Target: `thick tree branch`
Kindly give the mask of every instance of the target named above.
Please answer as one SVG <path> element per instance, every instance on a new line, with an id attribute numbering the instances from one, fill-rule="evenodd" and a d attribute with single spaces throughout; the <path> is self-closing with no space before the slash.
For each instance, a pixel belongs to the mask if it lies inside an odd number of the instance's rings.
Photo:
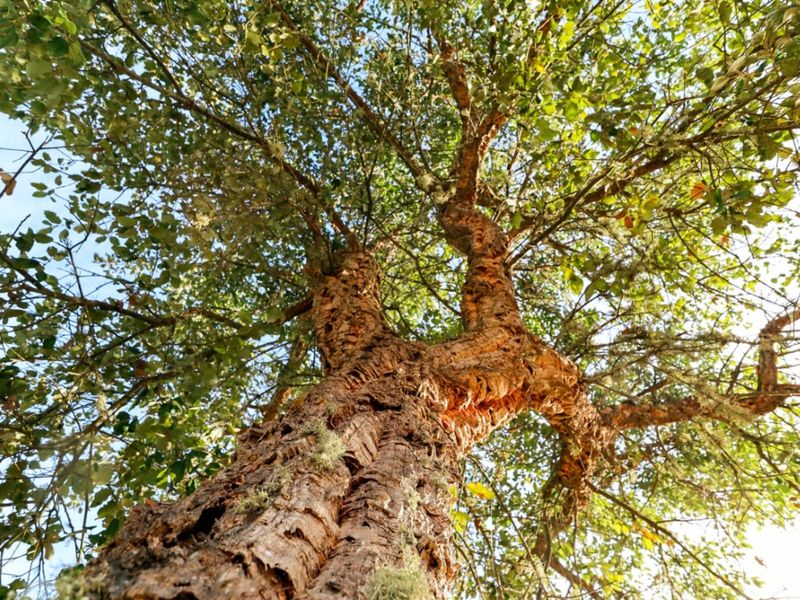
<path id="1" fill-rule="evenodd" d="M 780 406 L 789 398 L 800 394 L 800 385 L 783 383 L 778 383 L 777 352 L 775 346 L 782 329 L 800 318 L 800 308 L 786 313 L 769 321 L 760 332 L 759 337 L 758 385 L 755 392 L 724 397 L 716 401 L 702 401 L 695 395 L 657 405 L 622 404 L 600 409 L 604 422 L 610 427 L 616 430 L 657 426 L 687 421 L 700 416 L 718 419 L 726 419 L 725 409 L 740 411 L 753 417 L 763 415 L 773 411 Z"/>
<path id="2" fill-rule="evenodd" d="M 453 170 L 456 180 L 455 194 L 441 207 L 440 218 L 448 242 L 467 256 L 467 273 L 462 292 L 462 318 L 466 334 L 445 348 L 448 364 L 443 370 L 447 377 L 468 390 L 466 398 L 458 408 L 458 419 L 474 431 L 493 430 L 506 419 L 526 408 L 542 414 L 562 439 L 562 452 L 555 483 L 570 490 L 570 502 L 561 526 L 585 503 L 588 496 L 585 481 L 594 470 L 606 439 L 598 413 L 586 396 L 576 367 L 554 350 L 528 333 L 521 319 L 510 274 L 505 266 L 508 252 L 508 238 L 499 226 L 475 207 L 480 188 L 480 170 L 491 140 L 505 121 L 505 115 L 495 106 L 478 124 L 464 66 L 456 60 L 454 48 L 438 37 L 444 70 L 462 117 L 462 137 Z"/>
<path id="3" fill-rule="evenodd" d="M 383 340 L 396 339 L 385 320 L 380 299 L 380 269 L 374 258 L 365 252 L 348 252 L 335 257 L 334 273 L 320 277 L 313 287 L 313 304 L 312 311 L 317 345 L 323 356 L 326 371 L 336 371 L 343 368 L 358 356 L 365 348 L 377 345 Z"/>
<path id="4" fill-rule="evenodd" d="M 273 322 L 280 324 L 285 323 L 311 310 L 313 303 L 313 299 L 311 295 L 309 295 L 284 310 L 279 318 Z"/>
<path id="5" fill-rule="evenodd" d="M 465 66 L 455 58 L 455 49 L 439 35 L 438 38 L 444 70 L 462 117 L 461 139 L 451 172 L 455 178 L 455 192 L 440 209 L 440 220 L 448 242 L 467 256 L 467 272 L 462 298 L 462 318 L 466 331 L 497 326 L 523 329 L 510 276 L 504 266 L 508 248 L 507 237 L 500 227 L 475 207 L 480 184 L 480 174 L 484 156 L 492 139 L 506 118 L 498 111 L 494 110 L 480 122 L 476 124 L 477 114 L 471 97 Z"/>
<path id="6" fill-rule="evenodd" d="M 440 57 L 445 75 L 456 103 L 462 122 L 462 128 L 464 132 L 468 131 L 476 116 L 473 112 L 473 103 L 465 67 L 462 63 L 455 58 L 456 49 L 439 34 L 434 34 L 440 49 Z"/>
<path id="7" fill-rule="evenodd" d="M 440 220 L 449 243 L 467 255 L 467 271 L 465 283 L 463 287 L 461 308 L 462 320 L 467 331 L 494 326 L 522 328 L 521 321 L 511 278 L 504 265 L 507 253 L 507 244 L 505 236 L 498 225 L 475 208 L 452 200 L 441 211 Z"/>
<path id="8" fill-rule="evenodd" d="M 455 197 L 458 202 L 473 205 L 480 187 L 480 172 L 482 163 L 491 141 L 505 121 L 506 116 L 495 104 L 482 119 L 471 93 L 466 67 L 456 56 L 457 50 L 439 33 L 433 33 L 439 46 L 443 70 L 459 112 L 462 125 L 459 147 L 451 169 L 451 176 L 455 179 L 456 185 Z"/>
<path id="9" fill-rule="evenodd" d="M 543 416 L 561 439 L 562 447 L 556 471 L 543 491 L 546 508 L 541 530 L 534 545 L 534 552 L 546 565 L 550 564 L 552 543 L 587 504 L 595 488 L 591 481 L 602 467 L 601 461 L 622 429 L 677 422 L 699 416 L 718 416 L 717 407 L 703 405 L 693 397 L 661 406 L 622 405 L 598 410 L 588 399 L 577 367 L 548 346 L 530 336 L 515 336 L 512 329 L 480 328 L 447 345 L 441 372 L 449 379 L 472 391 L 457 412 L 461 423 L 473 431 L 489 430 L 522 410 L 532 410 Z M 775 343 L 781 329 L 800 318 L 800 310 L 795 310 L 771 320 L 760 332 L 759 389 L 756 393 L 736 396 L 731 404 L 753 416 L 764 414 L 776 408 L 791 394 L 800 394 L 800 385 L 778 384 Z"/>

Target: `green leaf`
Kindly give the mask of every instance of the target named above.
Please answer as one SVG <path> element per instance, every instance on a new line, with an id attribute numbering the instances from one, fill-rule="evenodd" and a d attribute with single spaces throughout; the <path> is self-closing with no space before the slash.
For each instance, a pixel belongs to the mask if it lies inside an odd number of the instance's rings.
<path id="1" fill-rule="evenodd" d="M 30 24 L 40 32 L 44 33 L 50 29 L 51 25 L 50 21 L 45 17 L 37 13 L 32 13 L 28 19 Z"/>
<path id="2" fill-rule="evenodd" d="M 582 278 L 576 274 L 573 273 L 568 280 L 569 289 L 575 294 L 580 294 L 583 290 L 584 286 L 584 282 Z"/>
<path id="3" fill-rule="evenodd" d="M 724 25 L 729 25 L 731 17 L 732 9 L 731 3 L 727 1 L 719 2 L 718 8 L 718 12 L 720 20 Z"/>
<path id="4" fill-rule="evenodd" d="M 115 533 L 130 509 L 150 498 L 172 500 L 198 489 L 211 474 L 265 444 L 295 465 L 305 459 L 276 439 L 307 411 L 318 410 L 339 433 L 414 414 L 423 420 L 406 442 L 430 446 L 421 482 L 400 482 L 409 505 L 452 513 L 461 568 L 455 588 L 467 596 L 531 597 L 556 592 L 520 543 L 540 537 L 542 523 L 569 522 L 549 532 L 551 552 L 604 594 L 644 592 L 648 597 L 728 598 L 732 591 L 691 560 L 676 565 L 676 549 L 627 527 L 634 511 L 667 528 L 689 517 L 708 520 L 724 542 L 686 539 L 702 562 L 743 590 L 733 543 L 760 516 L 794 511 L 793 458 L 799 424 L 788 400 L 773 414 L 751 415 L 764 367 L 758 329 L 794 304 L 800 271 L 797 217 L 798 7 L 779 0 L 615 3 L 400 0 L 393 2 L 294 2 L 284 15 L 256 2 L 197 0 L 115 3 L 126 24 L 93 0 L 0 1 L 0 107 L 9 136 L 0 169 L 15 172 L 32 147 L 54 136 L 24 169 L 28 198 L 3 195 L 0 214 L 32 213 L 28 225 L 7 218 L 0 239 L 0 453 L 18 466 L 0 476 L 0 547 L 41 560 L 58 536 L 53 523 L 83 524 L 77 507 L 90 497 L 88 555 Z M 324 295 L 350 280 L 348 248 L 370 248 L 383 279 L 358 278 L 346 301 Z M 774 338 L 777 363 L 791 363 L 800 345 L 788 329 Z M 286 396 L 279 411 L 293 413 L 258 426 L 263 401 Z M 346 319 L 364 295 L 380 290 L 367 318 Z M 462 113 L 452 91 L 466 81 L 472 107 Z M 458 165 L 459 157 L 475 158 L 472 133 L 486 133 L 475 164 Z M 372 394 L 396 388 L 399 410 Z M 324 383 L 331 376 L 350 390 L 341 398 Z M 421 364 L 438 349 L 449 352 L 440 365 Z M 447 490 L 461 473 L 466 484 L 451 498 Z M 130 31 L 141 33 L 152 51 L 144 51 Z M 201 534 L 175 544 L 209 543 Z M 470 196 L 474 182 L 480 183 L 478 207 Z M 780 372 L 777 382 L 793 383 L 792 372 Z M 456 461 L 472 444 L 474 460 Z M 607 496 L 581 485 L 584 476 Z"/>
<path id="5" fill-rule="evenodd" d="M 45 210 L 44 213 L 45 219 L 51 223 L 56 224 L 61 224 L 61 218 L 54 212 L 50 210 Z"/>
<path id="6" fill-rule="evenodd" d="M 52 56 L 59 57 L 64 56 L 68 54 L 70 48 L 70 44 L 64 38 L 57 36 L 48 42 L 46 46 L 49 52 Z"/>
<path id="7" fill-rule="evenodd" d="M 37 58 L 33 58 L 26 64 L 26 74 L 32 79 L 38 79 L 52 72 L 52 64 L 48 61 Z"/>
<path id="8" fill-rule="evenodd" d="M 248 30 L 245 35 L 244 46 L 244 51 L 252 52 L 260 48 L 263 43 L 263 39 L 259 33 L 252 30 Z"/>
<path id="9" fill-rule="evenodd" d="M 93 477 L 94 483 L 98 485 L 102 485 L 106 484 L 110 481 L 117 470 L 115 465 L 110 463 L 108 463 L 99 465 L 97 469 L 94 470 Z"/>
<path id="10" fill-rule="evenodd" d="M 726 231 L 727 227 L 727 220 L 722 216 L 718 216 L 711 220 L 711 228 L 712 232 L 716 235 L 721 235 Z"/>
<path id="11" fill-rule="evenodd" d="M 1 35 L 0 36 L 0 49 L 1 49 L 15 45 L 19 40 L 18 33 L 13 29 Z"/>
<path id="12" fill-rule="evenodd" d="M 794 77 L 800 70 L 800 56 L 787 56 L 778 62 L 778 67 L 783 75 L 788 78 Z"/>

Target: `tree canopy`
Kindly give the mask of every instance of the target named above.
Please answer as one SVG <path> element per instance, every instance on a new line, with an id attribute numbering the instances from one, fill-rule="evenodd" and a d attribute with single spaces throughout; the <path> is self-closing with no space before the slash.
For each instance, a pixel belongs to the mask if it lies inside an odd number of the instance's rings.
<path id="1" fill-rule="evenodd" d="M 464 466 L 464 487 L 454 491 L 453 517 L 460 559 L 458 598 L 506 598 L 595 589 L 637 597 L 740 597 L 752 578 L 737 565 L 749 523 L 786 523 L 800 505 L 797 405 L 790 402 L 756 420 L 725 400 L 757 390 L 765 351 L 783 369 L 775 383 L 788 391 L 793 345 L 789 324 L 797 318 L 800 238 L 797 234 L 800 107 L 800 5 L 778 1 L 385 0 L 0 0 L 0 110 L 48 137 L 30 150 L 19 172 L 4 164 L 0 209 L 25 184 L 47 211 L 0 237 L 0 468 L 0 569 L 46 557 L 67 541 L 78 563 L 117 532 L 128 509 L 149 499 L 183 496 L 227 462 L 237 429 L 257 419 L 274 417 L 324 373 L 308 321 L 309 257 L 322 264 L 343 247 L 366 246 L 382 265 L 382 304 L 395 332 L 408 339 L 437 343 L 459 334 L 464 258 L 443 237 L 437 214 L 443 198 L 464 181 L 455 166 L 482 159 L 480 209 L 513 237 L 509 263 L 525 325 L 579 365 L 594 405 L 654 406 L 689 397 L 714 416 L 624 430 L 588 507 L 555 543 L 553 571 L 545 573 L 528 549 L 544 509 L 542 492 L 558 458 L 558 436 L 539 416 L 525 414 L 481 446 Z M 35 582 L 35 569 L 27 579 L 1 581 L 0 596 Z"/>

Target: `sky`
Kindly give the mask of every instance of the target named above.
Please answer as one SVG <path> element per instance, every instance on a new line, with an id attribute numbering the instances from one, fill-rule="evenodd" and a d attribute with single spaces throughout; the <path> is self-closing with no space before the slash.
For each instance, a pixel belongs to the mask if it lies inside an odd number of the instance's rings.
<path id="1" fill-rule="evenodd" d="M 771 526 L 760 529 L 753 529 L 748 532 L 747 538 L 752 548 L 742 566 L 765 582 L 763 589 L 753 588 L 749 592 L 756 598 L 782 600 L 800 599 L 800 516 L 794 526 L 784 529 Z M 47 176 L 29 169 L 20 175 L 14 194 L 0 199 L 0 233 L 10 233 L 26 218 L 25 226 L 34 228 L 42 222 L 44 210 L 52 210 L 64 216 L 64 208 L 55 204 L 48 198 L 34 198 L 31 183 L 47 181 Z M 24 134 L 25 128 L 23 124 L 12 121 L 4 116 L 0 116 L 0 169 L 12 173 L 16 171 L 30 148 Z M 73 558 L 68 545 L 61 545 L 50 561 L 51 570 L 55 572 L 60 567 L 70 565 Z M 38 144 L 42 139 L 41 133 L 32 139 L 34 145 Z M 691 537 L 693 532 L 686 532 Z"/>
<path id="2" fill-rule="evenodd" d="M 7 233 L 13 230 L 28 214 L 33 218 L 39 218 L 45 209 L 50 207 L 51 203 L 49 199 L 35 199 L 30 196 L 34 190 L 30 186 L 30 169 L 18 179 L 16 188 L 12 196 L 6 196 L 0 200 L 0 231 Z M 12 174 L 17 170 L 27 154 L 28 148 L 28 142 L 24 136 L 24 125 L 13 122 L 4 115 L 0 115 L 0 169 Z M 33 137 L 31 141 L 35 144 L 40 143 L 45 136 L 38 135 Z M 41 176 L 36 181 L 43 180 Z"/>
<path id="3" fill-rule="evenodd" d="M 765 586 L 759 590 L 752 590 L 761 598 L 800 599 L 800 518 L 793 526 L 784 530 L 773 526 L 751 530 L 747 536 L 752 548 L 744 565 L 747 570 L 765 582 Z"/>

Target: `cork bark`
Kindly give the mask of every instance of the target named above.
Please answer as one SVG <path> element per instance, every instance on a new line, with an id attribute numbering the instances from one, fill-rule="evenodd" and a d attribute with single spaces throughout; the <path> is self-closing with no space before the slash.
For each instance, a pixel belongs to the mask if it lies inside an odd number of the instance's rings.
<path id="1" fill-rule="evenodd" d="M 342 255 L 333 275 L 321 277 L 315 286 L 312 313 L 317 343 L 324 357 L 327 376 L 279 420 L 268 420 L 241 433 L 232 463 L 188 497 L 174 504 L 148 503 L 133 510 L 119 535 L 86 570 L 84 578 L 96 597 L 136 599 L 287 598 L 365 598 L 378 593 L 377 587 L 395 578 L 426 597 L 445 598 L 455 570 L 451 553 L 450 488 L 456 484 L 459 461 L 477 441 L 534 404 L 561 424 L 571 422 L 563 400 L 556 411 L 556 399 L 575 387 L 579 376 L 572 366 L 522 328 L 508 276 L 501 267 L 504 249 L 488 239 L 468 249 L 470 267 L 464 296 L 465 336 L 434 347 L 398 339 L 385 322 L 379 300 L 380 273 L 375 259 L 364 251 Z M 450 214 L 442 219 L 450 225 L 462 217 Z M 576 403 L 584 397 L 571 392 Z"/>
<path id="2" fill-rule="evenodd" d="M 432 346 L 400 340 L 387 325 L 380 305 L 380 271 L 374 258 L 363 250 L 341 255 L 335 271 L 315 283 L 312 314 L 317 344 L 324 358 L 326 377 L 280 418 L 255 425 L 241 433 L 232 462 L 188 497 L 173 504 L 150 503 L 134 508 L 117 538 L 110 542 L 84 572 L 85 588 L 91 597 L 136 600 L 276 599 L 379 598 L 387 585 L 400 585 L 408 598 L 446 598 L 456 569 L 451 551 L 450 488 L 456 484 L 459 462 L 479 441 L 523 411 L 539 412 L 562 438 L 560 465 L 542 493 L 552 498 L 534 549 L 547 564 L 551 541 L 589 501 L 593 481 L 618 432 L 630 427 L 655 426 L 701 415 L 714 417 L 713 409 L 690 398 L 666 406 L 596 408 L 589 400 L 575 365 L 524 329 L 505 264 L 508 246 L 497 225 L 469 205 L 455 199 L 441 210 L 441 221 L 449 242 L 466 254 L 468 265 L 461 306 L 465 332 L 460 338 Z M 793 390 L 776 382 L 772 344 L 777 331 L 799 315 L 791 315 L 765 329 L 762 352 L 762 392 L 740 401 L 741 409 L 758 414 L 774 409 Z"/>
<path id="3" fill-rule="evenodd" d="M 461 308 L 464 332 L 459 338 L 435 345 L 408 342 L 395 335 L 385 320 L 380 301 L 380 267 L 368 251 L 357 249 L 337 256 L 331 273 L 314 277 L 311 317 L 326 376 L 278 420 L 268 419 L 242 432 L 232 462 L 188 497 L 173 504 L 148 503 L 133 509 L 120 533 L 84 571 L 85 588 L 90 597 L 133 600 L 281 599 L 446 598 L 456 568 L 451 551 L 450 489 L 457 484 L 458 464 L 474 445 L 523 411 L 536 411 L 562 439 L 559 464 L 542 492 L 547 502 L 534 552 L 549 566 L 552 541 L 588 503 L 598 474 L 613 457 L 613 443 L 620 432 L 632 427 L 652 427 L 697 417 L 724 418 L 724 411 L 691 397 L 658 406 L 597 407 L 590 403 L 577 366 L 525 329 L 515 298 L 511 275 L 507 270 L 508 236 L 476 207 L 480 184 L 475 173 L 473 182 L 464 176 L 438 212 L 446 240 L 468 258 Z M 755 416 L 775 409 L 798 388 L 777 382 L 774 342 L 783 327 L 800 317 L 800 310 L 769 323 L 762 333 L 757 393 L 719 400 L 721 405 Z M 482 145 L 469 141 L 462 153 L 483 152 Z"/>

